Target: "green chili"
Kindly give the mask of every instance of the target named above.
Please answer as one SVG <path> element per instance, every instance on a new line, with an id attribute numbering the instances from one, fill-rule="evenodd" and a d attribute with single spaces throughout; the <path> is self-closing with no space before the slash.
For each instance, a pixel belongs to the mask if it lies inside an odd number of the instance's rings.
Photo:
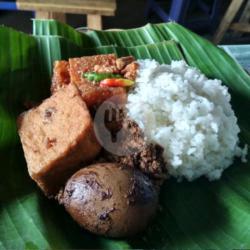
<path id="1" fill-rule="evenodd" d="M 83 77 L 89 80 L 90 81 L 100 82 L 102 80 L 109 78 L 121 78 L 123 77 L 119 74 L 107 73 L 102 73 L 90 72 L 86 72 L 88 73 L 83 73 Z"/>

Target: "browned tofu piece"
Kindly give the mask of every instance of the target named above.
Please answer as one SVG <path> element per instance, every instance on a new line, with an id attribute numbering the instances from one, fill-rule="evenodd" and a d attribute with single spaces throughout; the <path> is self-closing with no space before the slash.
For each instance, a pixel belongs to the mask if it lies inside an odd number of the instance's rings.
<path id="1" fill-rule="evenodd" d="M 115 88 L 107 87 L 102 87 L 90 85 L 83 84 L 78 86 L 79 89 L 81 93 L 81 95 L 86 104 L 90 109 L 95 108 L 96 108 L 105 101 L 110 98 L 115 96 L 119 98 L 117 101 L 121 104 L 125 104 L 127 100 L 127 93 L 125 89 L 126 88 L 118 87 L 113 87 Z"/>
<path id="2" fill-rule="evenodd" d="M 127 94 L 125 89 L 121 87 L 116 88 L 104 87 L 106 88 L 100 87 L 87 80 L 86 78 L 82 78 L 82 74 L 85 72 L 95 71 L 116 73 L 117 69 L 116 63 L 117 57 L 113 54 L 107 54 L 107 55 L 85 56 L 87 57 L 75 58 L 69 59 L 69 62 L 65 61 L 56 61 L 54 64 L 53 77 L 51 89 L 52 93 L 56 91 L 66 85 L 70 82 L 75 84 L 79 89 L 81 93 L 82 97 L 86 104 L 90 109 L 98 107 L 101 103 L 113 96 L 120 96 L 119 103 L 125 103 L 126 101 Z"/>
<path id="3" fill-rule="evenodd" d="M 18 120 L 18 129 L 28 167 L 29 174 L 37 183 L 47 196 L 51 196 L 55 195 L 68 178 L 79 168 L 78 164 L 90 162 L 100 152 L 100 146 L 95 137 L 92 120 L 89 111 L 81 97 L 78 89 L 73 84 L 69 84 L 44 101 L 41 105 L 22 114 Z"/>
<path id="4" fill-rule="evenodd" d="M 118 72 L 116 65 L 116 61 L 117 57 L 113 54 L 106 54 L 106 55 L 84 56 L 85 57 L 75 58 L 70 58 L 69 61 L 69 66 L 71 82 L 77 85 L 83 83 L 90 83 L 87 79 L 82 77 L 83 73 L 88 72 L 114 73 Z"/>
<path id="5" fill-rule="evenodd" d="M 69 63 L 70 62 L 61 60 L 62 61 L 55 61 L 53 71 L 53 76 L 52 80 L 51 91 L 52 93 L 65 86 L 66 84 L 67 86 L 70 82 L 69 65 Z"/>

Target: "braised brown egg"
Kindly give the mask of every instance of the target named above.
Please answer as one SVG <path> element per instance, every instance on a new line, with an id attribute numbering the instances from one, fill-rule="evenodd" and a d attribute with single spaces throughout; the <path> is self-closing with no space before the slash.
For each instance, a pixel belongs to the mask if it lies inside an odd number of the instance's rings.
<path id="1" fill-rule="evenodd" d="M 120 167 L 119 165 L 111 163 L 103 163 L 89 166 L 80 170 L 73 175 L 68 181 L 63 192 L 60 196 L 60 202 L 64 204 L 65 208 L 77 223 L 86 229 L 94 233 L 111 237 L 119 237 L 130 236 L 144 230 L 156 212 L 158 201 L 158 192 L 156 188 L 149 178 L 141 172 L 135 169 Z"/>

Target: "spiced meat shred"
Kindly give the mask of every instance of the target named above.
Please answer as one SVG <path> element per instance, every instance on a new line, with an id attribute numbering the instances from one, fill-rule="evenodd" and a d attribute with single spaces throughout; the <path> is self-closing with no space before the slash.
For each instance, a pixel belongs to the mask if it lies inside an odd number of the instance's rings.
<path id="1" fill-rule="evenodd" d="M 124 154 L 124 156 L 120 156 L 111 154 L 108 154 L 108 159 L 116 162 L 122 165 L 122 166 L 126 166 L 132 168 L 137 168 L 152 178 L 159 180 L 163 180 L 167 178 L 166 165 L 163 155 L 163 148 L 159 145 L 146 142 L 144 135 L 138 125 L 127 117 L 125 117 L 123 121 L 122 128 L 129 131 L 129 136 L 122 143 L 122 147 L 126 147 L 128 149 L 132 149 L 129 154 Z"/>

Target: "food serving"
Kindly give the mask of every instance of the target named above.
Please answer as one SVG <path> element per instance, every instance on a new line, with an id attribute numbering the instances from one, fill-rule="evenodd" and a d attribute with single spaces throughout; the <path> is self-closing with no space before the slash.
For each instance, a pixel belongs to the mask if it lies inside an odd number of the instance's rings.
<path id="1" fill-rule="evenodd" d="M 248 147 L 240 148 L 238 135 L 240 131 L 235 115 L 230 104 L 230 96 L 226 87 L 218 80 L 207 79 L 200 71 L 187 65 L 184 61 L 174 61 L 169 65 L 161 65 L 153 60 L 136 60 L 131 56 L 119 58 L 112 54 L 71 58 L 67 61 L 55 61 L 51 89 L 51 96 L 36 107 L 21 114 L 18 120 L 18 129 L 30 175 L 46 195 L 59 201 L 79 225 L 94 233 L 114 237 L 131 236 L 143 230 L 152 219 L 157 210 L 158 196 L 162 184 L 170 175 L 180 179 L 184 177 L 191 181 L 203 175 L 212 180 L 219 179 L 224 169 L 230 166 L 235 156 L 240 157 L 244 162 Z M 108 119 L 104 114 L 103 125 L 109 130 L 111 140 L 103 139 L 98 120 L 96 116 L 105 103 L 109 103 L 112 108 L 108 110 Z M 119 154 L 105 145 L 119 139 L 118 134 L 121 129 L 128 136 L 119 141 Z"/>
<path id="2" fill-rule="evenodd" d="M 171 65 L 161 65 L 154 60 L 139 60 L 139 69 L 135 88 L 128 96 L 128 101 L 127 108 L 129 116 L 139 124 L 149 142 L 160 144 L 164 149 L 164 156 L 167 163 L 168 173 L 178 178 L 186 178 L 191 181 L 203 175 L 212 180 L 219 179 L 223 171 L 232 164 L 235 156 L 241 157 L 242 161 L 246 161 L 245 156 L 246 156 L 247 146 L 242 150 L 239 146 L 239 140 L 238 135 L 240 131 L 235 114 L 230 103 L 231 98 L 227 87 L 222 85 L 222 81 L 215 79 L 209 79 L 197 69 L 189 66 L 183 61 L 172 61 Z"/>

